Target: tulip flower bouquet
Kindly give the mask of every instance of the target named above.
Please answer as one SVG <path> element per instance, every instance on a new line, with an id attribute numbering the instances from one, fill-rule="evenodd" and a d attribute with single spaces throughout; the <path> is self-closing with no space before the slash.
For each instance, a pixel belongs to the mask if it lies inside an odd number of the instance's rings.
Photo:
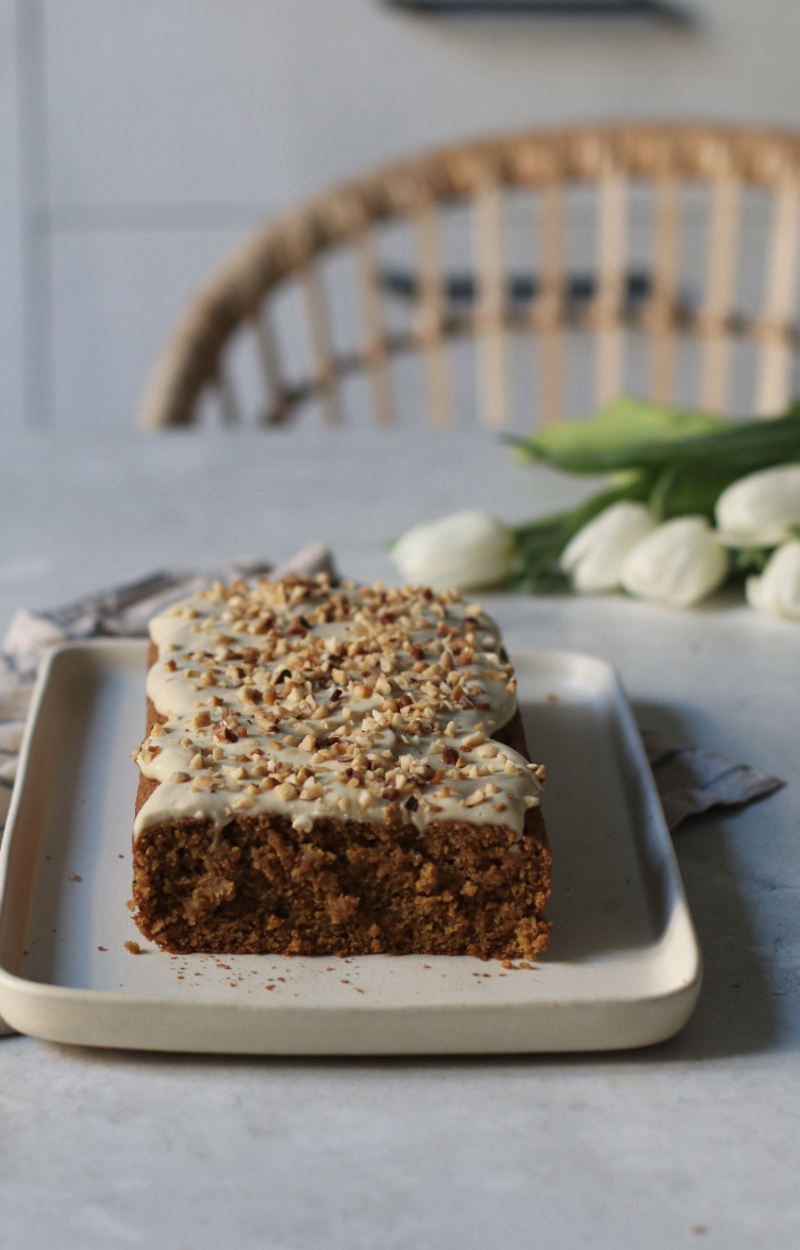
<path id="1" fill-rule="evenodd" d="M 800 402 L 775 419 L 732 420 L 622 399 L 590 420 L 547 426 L 528 439 L 512 439 L 518 454 L 572 474 L 609 474 L 608 487 L 578 507 L 512 529 L 481 513 L 464 514 L 412 530 L 395 544 L 392 555 L 408 578 L 468 590 L 509 583 L 528 591 L 542 590 L 565 577 L 579 593 L 619 590 L 675 607 L 691 607 L 733 577 L 744 578 L 748 603 L 774 615 L 800 620 Z"/>

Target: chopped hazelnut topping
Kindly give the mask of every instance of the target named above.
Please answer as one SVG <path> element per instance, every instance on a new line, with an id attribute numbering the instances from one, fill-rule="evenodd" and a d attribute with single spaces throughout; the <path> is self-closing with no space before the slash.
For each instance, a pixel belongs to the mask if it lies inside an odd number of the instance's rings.
<path id="1" fill-rule="evenodd" d="M 499 661 L 497 637 L 487 631 L 480 604 L 464 606 L 459 595 L 416 587 L 356 589 L 351 582 L 331 587 L 329 580 L 290 578 L 278 583 L 238 581 L 228 588 L 220 585 L 164 616 L 170 623 L 160 650 L 161 665 L 153 673 L 153 702 L 177 729 L 173 737 L 158 723 L 135 758 L 147 777 L 191 780 L 189 772 L 171 772 L 182 764 L 196 774 L 190 788 L 197 793 L 234 792 L 227 814 L 251 804 L 268 811 L 277 803 L 318 802 L 317 812 L 368 813 L 370 819 L 432 819 L 443 810 L 452 818 L 454 804 L 469 808 L 496 797 L 495 811 L 513 802 L 515 828 L 540 789 L 545 773 L 486 737 L 507 722 L 513 708 L 514 668 Z M 185 709 L 202 686 L 204 700 L 183 716 L 171 710 L 179 693 Z M 485 733 L 474 708 L 487 712 Z M 468 780 L 482 782 L 471 794 Z M 186 754 L 176 757 L 178 739 Z"/>
<path id="2" fill-rule="evenodd" d="M 287 783 L 279 784 L 275 789 L 275 793 L 278 798 L 285 802 L 291 802 L 297 799 L 298 795 L 298 790 L 294 785 Z"/>
<path id="3" fill-rule="evenodd" d="M 474 752 L 475 755 L 482 759 L 488 759 L 496 757 L 499 749 L 495 743 L 488 742 L 477 747 Z"/>
<path id="4" fill-rule="evenodd" d="M 479 789 L 471 794 L 466 800 L 466 806 L 470 807 L 478 805 L 485 801 L 486 796 L 483 790 Z"/>

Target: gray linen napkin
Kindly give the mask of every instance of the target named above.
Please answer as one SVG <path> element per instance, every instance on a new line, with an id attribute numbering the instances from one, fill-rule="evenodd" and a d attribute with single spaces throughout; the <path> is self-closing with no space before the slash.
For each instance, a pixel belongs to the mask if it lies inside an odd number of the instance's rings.
<path id="1" fill-rule="evenodd" d="M 40 661 L 51 648 L 69 640 L 108 636 L 146 636 L 148 619 L 175 602 L 215 583 L 268 574 L 273 581 L 291 573 L 311 576 L 322 571 L 336 576 L 332 554 L 319 542 L 300 551 L 289 561 L 274 569 L 258 560 L 243 557 L 207 574 L 160 572 L 50 611 L 35 614 L 21 609 L 11 621 L 0 655 L 0 837 L 7 817 L 29 701 Z M 771 793 L 785 784 L 781 780 L 710 751 L 672 745 L 654 734 L 642 730 L 643 740 L 670 831 L 686 818 L 716 805 L 738 805 Z M 0 1019 L 0 1037 L 15 1032 Z"/>
<path id="2" fill-rule="evenodd" d="M 661 801 L 668 829 L 672 831 L 687 817 L 701 813 L 715 806 L 738 806 L 772 793 L 786 785 L 782 780 L 710 750 L 685 747 L 669 743 L 654 733 L 642 729 L 641 735 Z"/>

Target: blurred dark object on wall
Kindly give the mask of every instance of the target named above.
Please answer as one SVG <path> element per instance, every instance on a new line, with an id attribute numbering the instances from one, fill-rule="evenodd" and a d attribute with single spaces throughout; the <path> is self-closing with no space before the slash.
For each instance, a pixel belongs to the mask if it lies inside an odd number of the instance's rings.
<path id="1" fill-rule="evenodd" d="M 595 18 L 649 18 L 687 26 L 695 25 L 696 16 L 685 6 L 657 0 L 383 0 L 391 7 L 440 16 L 454 15 L 465 16 L 473 15 L 490 16 L 494 15 Z"/>

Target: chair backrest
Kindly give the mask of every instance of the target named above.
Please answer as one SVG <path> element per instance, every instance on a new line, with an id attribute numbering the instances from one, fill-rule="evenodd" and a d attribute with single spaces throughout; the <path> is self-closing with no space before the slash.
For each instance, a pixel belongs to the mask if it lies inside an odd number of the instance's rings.
<path id="1" fill-rule="evenodd" d="M 188 309 L 158 359 L 140 410 L 140 425 L 150 429 L 190 425 L 212 406 L 224 424 L 281 424 L 311 400 L 334 425 L 351 402 L 369 405 L 378 423 L 391 423 L 404 399 L 441 425 L 472 405 L 489 426 L 531 425 L 596 408 L 623 392 L 715 411 L 779 412 L 792 394 L 797 347 L 798 233 L 800 226 L 800 136 L 772 131 L 695 125 L 617 125 L 525 133 L 448 149 L 393 165 L 322 195 L 269 224 L 228 261 Z M 462 357 L 465 349 L 476 354 L 477 386 Z"/>

